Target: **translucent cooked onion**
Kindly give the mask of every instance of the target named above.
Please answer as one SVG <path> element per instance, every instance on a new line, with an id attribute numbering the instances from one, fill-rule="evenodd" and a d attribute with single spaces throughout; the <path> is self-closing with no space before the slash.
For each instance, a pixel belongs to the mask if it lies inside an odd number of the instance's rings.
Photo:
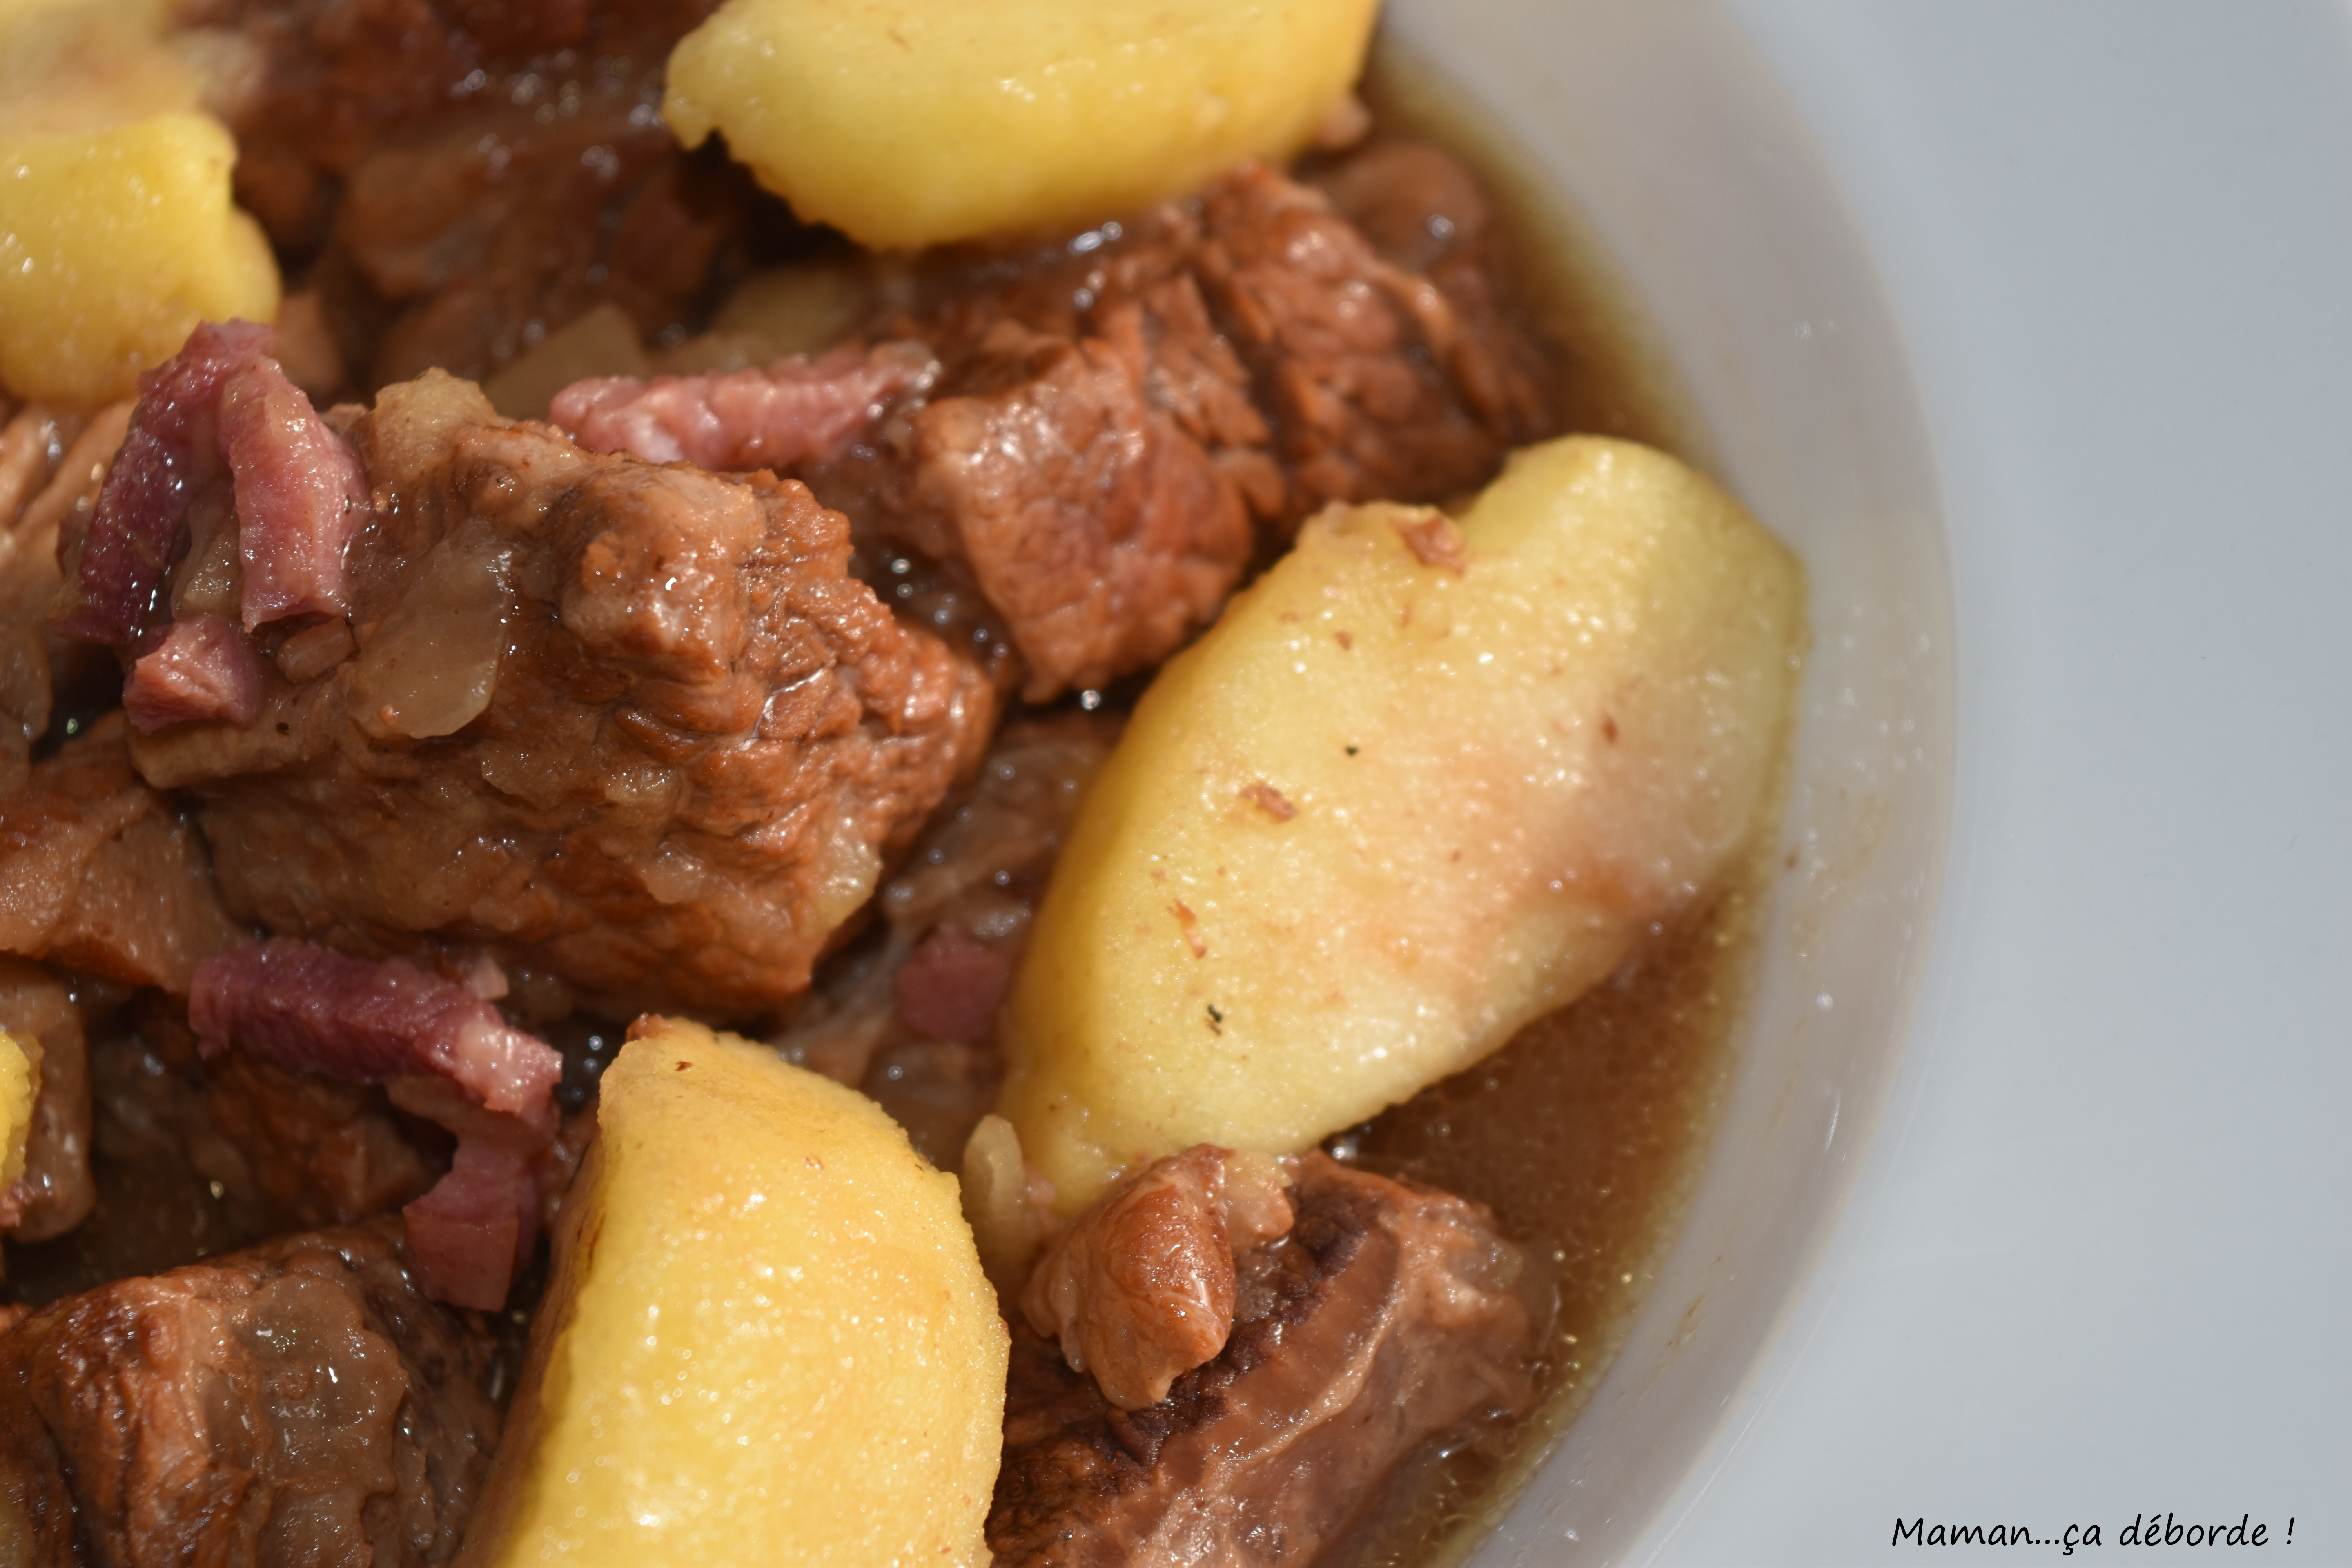
<path id="1" fill-rule="evenodd" d="M 354 674 L 359 720 L 373 733 L 421 739 L 450 735 L 481 714 L 490 703 L 504 645 L 511 552 L 503 544 L 486 541 L 467 545 L 445 545 L 429 559 L 422 580 L 362 649 Z"/>

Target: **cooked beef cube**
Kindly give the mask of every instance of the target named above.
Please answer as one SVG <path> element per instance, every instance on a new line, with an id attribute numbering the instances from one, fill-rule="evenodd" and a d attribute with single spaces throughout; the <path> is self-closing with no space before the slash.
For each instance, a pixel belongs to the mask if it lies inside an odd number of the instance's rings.
<path id="1" fill-rule="evenodd" d="M 1443 244 L 1411 250 L 1426 272 L 1389 258 L 1321 193 L 1262 167 L 1247 167 L 1127 225 L 1110 224 L 1043 254 L 954 253 L 934 264 L 913 308 L 879 325 L 880 337 L 924 344 L 941 364 L 845 456 L 806 465 L 803 477 L 878 542 L 966 572 L 1005 623 L 1026 667 L 1025 695 L 1039 701 L 1073 687 L 1094 687 L 1159 662 L 1213 616 L 1253 557 L 1253 519 L 1277 540 L 1329 500 L 1441 500 L 1486 482 L 1509 447 L 1549 431 L 1541 364 L 1504 317 L 1475 181 L 1443 153 L 1418 147 L 1407 160 L 1463 223 Z M 647 416 L 629 429 L 614 416 L 627 384 L 597 383 L 598 392 L 558 400 L 555 416 L 596 447 L 664 458 L 682 448 Z M 727 412 L 704 399 L 708 451 L 730 453 Z M 817 376 L 810 362 L 791 362 L 769 374 L 796 394 Z M 640 390 L 646 402 L 677 396 L 675 383 Z"/>
<path id="2" fill-rule="evenodd" d="M 1109 712 L 1057 714 L 1013 721 L 999 733 L 972 785 L 929 826 L 876 901 L 880 929 L 827 963 L 790 1027 L 774 1041 L 789 1058 L 866 1092 L 905 1127 L 917 1149 L 943 1169 L 958 1169 L 971 1131 L 993 1102 L 1003 1067 L 992 1042 L 997 1012 L 1030 933 L 1031 920 L 1085 786 L 1109 754 L 1123 721 Z"/>
<path id="3" fill-rule="evenodd" d="M 152 1278 L 125 1279 L 47 1307 L 0 1333 L 0 1505 L 20 1521 L 22 1560 L 37 1563 L 438 1563 L 453 1559 L 499 1435 L 499 1413 L 482 1385 L 491 1345 L 480 1328 L 424 1299 L 401 1266 L 391 1231 L 380 1226 L 302 1234 Z"/>
<path id="4" fill-rule="evenodd" d="M 309 405 L 244 329 L 204 329 L 152 378 L 90 525 L 70 543 L 64 626 L 113 639 L 132 661 L 131 694 L 192 626 L 213 673 L 169 677 L 173 691 L 233 689 L 226 661 L 250 665 L 254 717 L 232 708 L 143 713 L 133 755 L 146 778 L 194 797 L 228 906 L 238 917 L 368 955 L 470 947 L 566 984 L 610 1015 L 667 1007 L 741 1016 L 798 994 L 833 933 L 980 751 L 994 712 L 986 676 L 923 632 L 901 628 L 870 590 L 847 575 L 848 530 L 799 485 L 756 474 L 741 480 L 588 454 L 545 426 L 499 419 L 472 385 L 438 374 L 384 390 L 373 412 L 345 410 L 293 459 L 247 455 L 277 486 L 285 523 L 253 507 L 228 409 L 239 385 L 257 384 L 299 416 Z M 158 585 L 109 563 L 174 558 L 135 542 L 176 538 L 185 552 Z M 362 466 L 373 504 L 355 520 L 330 502 L 348 488 L 341 452 Z M 290 440 L 302 418 L 267 422 Z M 257 583 L 283 589 L 257 609 Z"/>
<path id="5" fill-rule="evenodd" d="M 97 1197 L 91 1169 L 91 1087 L 82 1016 L 65 984 L 35 964 L 0 957 L 0 1026 L 34 1056 L 38 1081 L 21 1175 L 0 1194 L 0 1230 L 19 1243 L 48 1240 L 70 1231 L 87 1216 Z"/>
<path id="6" fill-rule="evenodd" d="M 883 446 L 869 476 L 845 463 L 818 490 L 885 537 L 969 565 L 1029 664 L 1028 695 L 1095 685 L 1158 662 L 1213 616 L 1252 556 L 1251 519 L 1277 541 L 1328 500 L 1440 500 L 1485 482 L 1510 446 L 1547 432 L 1541 376 L 1523 334 L 1507 328 L 1474 261 L 1464 297 L 1385 260 L 1322 195 L 1269 170 L 1249 166 L 1129 226 L 1106 225 L 1005 284 L 1003 267 L 975 268 L 938 287 L 932 300 L 891 329 L 928 340 L 949 367 L 902 444 Z"/>
<path id="7" fill-rule="evenodd" d="M 153 1274 L 299 1230 L 384 1212 L 430 1188 L 446 1162 L 445 1133 L 402 1118 L 381 1088 L 344 1085 L 284 1072 L 239 1050 L 203 1062 L 183 1005 L 152 992 L 133 994 L 126 1006 L 80 987 L 89 1041 L 95 1206 L 80 1226 L 53 1242 L 9 1244 L 6 1295 L 38 1305 L 128 1277 Z M 410 1163 L 407 1192 L 387 1164 L 404 1154 Z"/>
<path id="8" fill-rule="evenodd" d="M 1032 1329 L 1058 1340 L 1071 1370 L 1089 1373 L 1110 1405 L 1130 1412 L 1164 1400 L 1176 1377 L 1214 1358 L 1225 1347 L 1236 1316 L 1236 1256 L 1286 1234 L 1295 1221 L 1294 1210 L 1284 1190 L 1291 1175 L 1282 1162 L 1203 1144 L 1156 1161 L 1102 1196 L 1050 1244 L 1029 1279 L 1020 1306 Z"/>
<path id="9" fill-rule="evenodd" d="M 684 153 L 658 120 L 661 68 L 672 45 L 715 7 L 711 0 L 595 4 L 568 0 L 196 0 L 180 9 L 215 61 L 220 106 L 240 142 L 236 191 L 281 248 L 308 258 L 342 355 L 368 389 L 437 368 L 483 377 L 601 300 L 618 303 L 648 339 L 691 325 L 762 226 L 791 227 L 781 205 L 721 158 Z"/>
<path id="10" fill-rule="evenodd" d="M 391 1212 L 424 1195 L 444 1173 L 443 1145 L 425 1119 L 399 1111 L 382 1087 L 289 1069 L 246 1049 L 220 1050 L 204 1063 L 201 1077 L 205 1134 L 224 1141 L 240 1158 L 240 1177 L 272 1213 L 304 1226 L 351 1223 Z"/>
<path id="11" fill-rule="evenodd" d="M 513 1275 L 527 1264 L 539 1234 L 542 1170 L 556 1152 L 557 1113 L 552 1097 L 562 1066 L 553 1048 L 513 1027 L 472 990 L 397 959 L 373 963 L 282 937 L 214 957 L 197 969 L 188 1016 L 206 1057 L 221 1057 L 233 1042 L 283 1071 L 385 1087 L 394 1105 L 443 1125 L 457 1141 L 449 1170 L 431 1190 L 404 1206 L 406 1252 L 422 1289 L 433 1299 L 489 1310 L 503 1305 Z"/>
<path id="12" fill-rule="evenodd" d="M 1423 140 L 1382 136 L 1372 139 L 1340 158 L 1318 164 L 1305 177 L 1326 195 L 1388 262 L 1408 272 L 1430 275 L 1465 310 L 1482 312 L 1493 310 L 1495 241 L 1493 207 L 1475 175 L 1451 153 Z"/>
<path id="13" fill-rule="evenodd" d="M 1217 1358 L 1176 1380 L 1164 1402 L 1135 1412 L 1118 1410 L 1045 1338 L 1015 1325 L 1003 1460 L 987 1533 L 999 1566 L 1308 1563 L 1370 1504 L 1382 1478 L 1414 1448 L 1474 1415 L 1528 1406 L 1534 1334 L 1527 1309 L 1512 1292 L 1518 1261 L 1477 1205 L 1343 1167 L 1319 1154 L 1307 1155 L 1293 1194 L 1297 1218 L 1288 1235 L 1236 1259 L 1235 1328 Z"/>
<path id="14" fill-rule="evenodd" d="M 32 769 L 25 789 L 0 799 L 0 950 L 183 994 L 198 961 L 232 944 L 237 933 L 221 907 L 202 839 L 180 818 L 171 800 L 141 779 L 129 762 L 123 720 L 110 715 Z"/>

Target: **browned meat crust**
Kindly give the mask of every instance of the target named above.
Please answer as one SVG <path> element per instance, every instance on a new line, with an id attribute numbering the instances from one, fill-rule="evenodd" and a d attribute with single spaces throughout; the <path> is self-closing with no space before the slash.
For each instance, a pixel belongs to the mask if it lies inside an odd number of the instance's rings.
<path id="1" fill-rule="evenodd" d="M 124 721 L 114 714 L 33 769 L 24 790 L 0 799 L 0 950 L 183 994 L 198 961 L 234 943 L 238 934 L 219 905 L 202 840 L 178 816 L 172 802 L 134 773 L 126 752 Z"/>
<path id="2" fill-rule="evenodd" d="M 453 1557 L 499 1435 L 499 1414 L 480 1385 L 491 1346 L 479 1328 L 418 1296 L 399 1263 L 393 1228 L 371 1227 L 305 1234 L 150 1279 L 125 1279 L 44 1309 L 0 1334 L 0 1503 L 23 1521 L 24 1561 L 38 1564 L 185 1563 L 440 1563 Z"/>
<path id="3" fill-rule="evenodd" d="M 112 706 L 112 660 L 92 649 L 59 640 L 46 626 L 46 615 L 61 581 L 57 557 L 59 529 L 82 527 L 127 426 L 132 407 L 128 402 L 109 406 L 86 421 L 36 406 L 22 409 L 0 428 L 0 797 L 24 786 L 34 751 L 56 719 L 88 711 L 76 689 L 96 669 L 107 689 L 101 707 Z"/>
<path id="4" fill-rule="evenodd" d="M 649 340 L 691 323 L 719 280 L 739 269 L 753 214 L 780 211 L 738 168 L 681 152 L 657 117 L 661 67 L 673 43 L 715 8 L 714 0 L 647 0 L 588 5 L 577 0 L 187 0 L 181 13 L 207 32 L 224 89 L 222 107 L 240 142 L 236 194 L 286 251 L 310 257 L 340 350 L 363 388 L 414 376 L 430 366 L 483 377 L 603 300 L 619 304 Z"/>
<path id="5" fill-rule="evenodd" d="M 1174 1378 L 1214 1358 L 1227 1343 L 1237 1309 L 1235 1257 L 1287 1233 L 1296 1216 L 1286 1194 L 1287 1163 L 1202 1144 L 1155 1162 L 1103 1196 L 1052 1242 L 1033 1271 L 1020 1303 L 1030 1328 L 1058 1340 L 1070 1369 L 1088 1373 L 1110 1404 L 1126 1412 L 1142 1409 L 1166 1399 Z"/>
<path id="6" fill-rule="evenodd" d="M 998 1008 L 1028 940 L 1033 915 L 1085 786 L 1110 752 L 1124 720 L 1109 712 L 1066 712 L 1013 721 L 999 732 L 972 785 L 933 820 L 876 901 L 880 929 L 827 962 L 814 992 L 775 1043 L 789 1059 L 863 1090 L 905 1128 L 918 1151 L 943 1169 L 956 1170 L 973 1128 L 993 1102 L 1002 1077 L 1002 1062 L 992 1042 Z"/>
<path id="7" fill-rule="evenodd" d="M 299 1225 L 346 1224 L 389 1212 L 424 1194 L 440 1176 L 446 1162 L 429 1157 L 424 1145 L 433 1136 L 420 1121 L 396 1112 L 382 1088 L 294 1072 L 244 1051 L 227 1051 L 204 1068 L 204 1100 L 212 1129 L 243 1157 L 244 1172 L 268 1208 Z"/>
<path id="8" fill-rule="evenodd" d="M 901 628 L 868 588 L 846 575 L 847 526 L 798 485 L 759 474 L 741 480 L 589 454 L 545 426 L 500 420 L 471 385 L 436 374 L 384 390 L 373 413 L 348 421 L 376 500 L 349 559 L 354 632 L 312 664 L 299 634 L 278 639 L 257 721 L 179 724 L 137 739 L 136 758 L 148 779 L 194 795 L 229 908 L 272 929 L 373 956 L 466 943 L 569 984 L 582 999 L 619 1016 L 660 1007 L 740 1017 L 799 993 L 835 927 L 867 897 L 881 868 L 981 752 L 995 706 L 984 677 L 927 634 Z"/>
<path id="9" fill-rule="evenodd" d="M 1473 1414 L 1527 1405 L 1533 1332 L 1526 1308 L 1510 1292 L 1517 1261 L 1478 1206 L 1340 1166 L 1318 1153 L 1303 1162 L 1291 1234 L 1239 1259 L 1235 1329 L 1218 1358 L 1177 1380 L 1165 1402 L 1137 1412 L 1118 1411 L 1042 1337 L 1015 1325 L 1003 1461 L 987 1531 L 998 1566 L 1306 1563 L 1369 1505 L 1381 1479 L 1418 1445 Z"/>
<path id="10" fill-rule="evenodd" d="M 946 367 L 939 384 L 861 453 L 810 472 L 818 493 L 883 539 L 967 572 L 1003 617 L 1026 665 L 1029 698 L 1100 684 L 1162 659 L 1213 615 L 1253 557 L 1253 520 L 1276 540 L 1330 500 L 1440 500 L 1485 482 L 1509 447 L 1549 429 L 1543 369 L 1527 334 L 1505 321 L 1482 210 L 1411 251 L 1412 269 L 1386 257 L 1320 192 L 1263 167 L 1244 167 L 1189 202 L 1167 205 L 1127 225 L 1109 224 L 1043 256 L 953 256 L 936 265 L 917 304 L 882 330 L 929 343 Z M 1475 184 L 1445 154 L 1424 149 L 1471 193 Z"/>

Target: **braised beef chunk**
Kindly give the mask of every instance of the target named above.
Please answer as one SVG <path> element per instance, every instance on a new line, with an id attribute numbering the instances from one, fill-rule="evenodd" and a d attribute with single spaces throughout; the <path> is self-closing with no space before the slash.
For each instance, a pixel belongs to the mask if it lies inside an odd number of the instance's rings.
<path id="1" fill-rule="evenodd" d="M 215 893 L 203 842 L 180 817 L 173 801 L 139 777 L 128 757 L 124 722 L 119 716 L 104 719 L 54 756 L 33 766 L 23 790 L 0 798 L 0 951 L 77 968 L 123 982 L 184 994 L 197 961 L 231 944 L 237 936 Z"/>
<path id="2" fill-rule="evenodd" d="M 689 325 L 724 279 L 739 271 L 757 228 L 790 223 L 743 172 L 716 156 L 684 153 L 659 121 L 660 71 L 671 46 L 715 7 L 711 0 L 584 5 L 576 0 L 195 0 L 181 8 L 218 62 L 219 104 L 240 142 L 236 193 L 284 251 L 307 258 L 342 355 L 362 389 L 411 377 L 432 366 L 484 377 L 601 300 L 620 305 L 648 340 Z"/>
<path id="3" fill-rule="evenodd" d="M 788 1059 L 864 1090 L 906 1129 L 917 1150 L 943 1169 L 958 1169 L 971 1130 L 993 1103 L 1003 1068 L 992 1043 L 997 1014 L 1029 936 L 1034 913 L 1085 786 L 1109 754 L 1124 721 L 1110 712 L 1067 712 L 1013 721 L 1000 731 L 973 784 L 928 826 L 877 899 L 877 930 L 829 961 L 777 1044 Z"/>
<path id="4" fill-rule="evenodd" d="M 539 1235 L 542 1178 L 569 1174 L 545 1169 L 556 1154 L 557 1112 L 551 1097 L 562 1067 L 553 1048 L 512 1026 L 473 990 L 396 959 L 373 963 L 282 937 L 216 956 L 198 968 L 190 997 L 189 1020 L 206 1058 L 224 1058 L 233 1044 L 285 1073 L 384 1087 L 394 1105 L 444 1127 L 457 1141 L 446 1175 L 404 1208 L 406 1256 L 423 1290 L 435 1300 L 488 1310 L 503 1306 L 513 1276 L 527 1264 Z"/>
<path id="5" fill-rule="evenodd" d="M 1328 500 L 1439 500 L 1486 481 L 1507 447 L 1547 428 L 1540 373 L 1523 335 L 1506 328 L 1479 247 L 1465 243 L 1455 265 L 1434 278 L 1389 262 L 1318 191 L 1255 166 L 1214 183 L 1199 198 L 1084 235 L 1048 262 L 949 269 L 926 304 L 887 330 L 929 342 L 947 367 L 938 387 L 870 462 L 846 461 L 811 478 L 821 494 L 887 540 L 968 566 L 1028 663 L 1027 696 L 1097 685 L 1160 661 L 1214 614 L 1253 556 L 1253 520 L 1277 539 Z"/>
<path id="6" fill-rule="evenodd" d="M 133 752 L 146 778 L 194 798 L 227 906 L 241 918 L 360 953 L 434 953 L 457 943 L 553 978 L 609 1016 L 670 1006 L 740 1016 L 798 994 L 836 926 L 864 901 L 882 868 L 978 756 L 995 708 L 986 676 L 924 632 L 901 628 L 870 590 L 847 575 L 848 530 L 799 485 L 761 474 L 741 480 L 589 454 L 545 426 L 499 419 L 472 385 L 438 374 L 384 389 L 373 411 L 337 416 L 363 463 L 373 502 L 341 565 L 350 622 L 296 616 L 234 634 L 265 663 L 257 716 L 168 723 L 137 738 Z M 253 616 L 240 594 L 198 595 L 207 560 L 239 561 L 244 505 L 230 513 L 225 543 L 206 543 L 205 494 L 187 505 L 187 552 L 162 599 L 184 625 L 188 613 Z"/>
<path id="7" fill-rule="evenodd" d="M 6 1295 L 39 1306 L 123 1278 L 157 1273 L 300 1230 L 384 1210 L 383 1173 L 370 1179 L 367 1151 L 389 1142 L 408 1149 L 409 1123 L 400 1123 L 383 1089 L 298 1079 L 237 1053 L 203 1063 L 182 1005 L 152 992 L 121 1002 L 84 992 L 96 1204 L 83 1223 L 66 1237 L 35 1245 L 12 1237 L 7 1248 Z M 416 1196 L 439 1174 L 436 1165 L 413 1173 Z M 329 1139 L 349 1142 L 339 1159 L 324 1146 Z"/>
<path id="8" fill-rule="evenodd" d="M 1549 430 L 1542 367 L 1527 336 L 1506 321 L 1476 183 L 1449 155 L 1420 144 L 1390 144 L 1330 174 L 1376 226 L 1371 239 L 1322 192 L 1261 167 L 1243 167 L 1193 199 L 1091 231 L 1044 254 L 952 253 L 930 264 L 910 308 L 878 324 L 881 338 L 926 347 L 940 371 L 897 392 L 898 406 L 845 454 L 793 459 L 808 443 L 780 443 L 763 461 L 798 461 L 814 489 L 881 546 L 909 551 L 969 576 L 1006 625 L 1026 667 L 1024 694 L 1035 701 L 1150 667 L 1215 615 L 1257 549 L 1253 521 L 1277 541 L 1329 500 L 1440 500 L 1484 483 L 1509 447 Z M 593 447 L 659 459 L 698 451 L 730 467 L 752 454 L 751 389 L 802 405 L 817 391 L 848 409 L 869 390 L 845 378 L 854 355 L 829 375 L 806 360 L 720 379 L 748 412 L 736 414 L 675 378 L 589 383 L 556 401 L 555 418 Z M 1410 189 L 1385 205 L 1370 198 L 1391 165 L 1414 176 Z M 688 406 L 702 439 L 690 449 L 668 426 Z"/>
<path id="9" fill-rule="evenodd" d="M 1029 1325 L 1040 1334 L 1056 1336 L 1071 1370 L 1090 1373 L 1104 1396 L 1120 1410 L 1139 1410 L 1162 1401 L 1176 1377 L 1213 1358 L 1225 1346 L 1236 1316 L 1236 1256 L 1286 1234 L 1295 1221 L 1285 1162 L 1203 1144 L 1155 1162 L 1107 1194 L 1050 1244 L 1032 1273 L 1020 1304 Z"/>
<path id="10" fill-rule="evenodd" d="M 234 1150 L 239 1182 L 274 1215 L 304 1226 L 350 1223 L 390 1212 L 425 1194 L 442 1174 L 441 1153 L 416 1117 L 402 1115 L 380 1085 L 348 1081 L 287 1068 L 247 1050 L 222 1050 L 202 1065 L 202 1134 Z"/>
<path id="11" fill-rule="evenodd" d="M 41 1563 L 428 1564 L 452 1560 L 499 1436 L 499 1413 L 481 1385 L 491 1347 L 481 1329 L 423 1299 L 401 1266 L 392 1231 L 380 1226 L 303 1234 L 151 1278 L 125 1279 L 47 1307 L 0 1333 L 0 1505 L 21 1521 L 22 1561 Z"/>
<path id="12" fill-rule="evenodd" d="M 1319 1153 L 1307 1156 L 1293 1193 L 1297 1219 L 1287 1235 L 1235 1260 L 1235 1327 L 1217 1358 L 1176 1380 L 1164 1402 L 1134 1412 L 1116 1409 L 1050 1341 L 1015 1324 L 1004 1453 L 987 1533 L 999 1566 L 1307 1563 L 1370 1504 L 1381 1479 L 1418 1446 L 1475 1414 L 1527 1407 L 1534 1333 L 1526 1308 L 1511 1291 L 1518 1260 L 1477 1205 L 1340 1166 Z"/>

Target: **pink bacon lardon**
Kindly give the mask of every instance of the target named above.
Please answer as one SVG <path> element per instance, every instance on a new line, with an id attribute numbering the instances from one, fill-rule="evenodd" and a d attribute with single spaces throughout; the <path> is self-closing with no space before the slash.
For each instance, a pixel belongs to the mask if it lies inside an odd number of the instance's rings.
<path id="1" fill-rule="evenodd" d="M 123 647 L 163 613 L 161 595 L 184 534 L 190 494 L 219 473 L 216 412 L 222 382 L 234 371 L 275 345 L 270 329 L 242 321 L 198 325 L 178 355 L 140 376 L 140 401 L 86 529 L 68 528 L 58 543 L 67 600 L 51 616 L 52 627 L 63 637 Z"/>
<path id="2" fill-rule="evenodd" d="M 561 1058 L 551 1047 L 511 1026 L 474 992 L 399 960 L 371 963 L 292 939 L 276 938 L 206 960 L 194 973 L 188 1016 L 206 1057 L 217 1055 L 230 1041 L 289 1070 L 388 1087 L 395 1104 L 442 1123 L 459 1140 L 451 1169 L 436 1186 L 404 1209 L 409 1258 L 422 1289 L 436 1300 L 486 1310 L 499 1309 L 537 1238 L 539 1194 L 531 1165 L 552 1143 L 558 1118 L 551 1095 L 562 1072 Z"/>
<path id="3" fill-rule="evenodd" d="M 927 347 L 896 341 L 865 351 L 844 346 L 813 359 L 796 356 L 764 369 L 685 376 L 593 378 L 573 384 L 552 399 L 550 420 L 595 452 L 626 453 L 657 464 L 683 461 L 714 472 L 776 468 L 837 458 L 880 419 L 893 399 L 928 388 L 939 367 Z"/>
<path id="4" fill-rule="evenodd" d="M 290 383 L 275 359 L 257 354 L 224 381 L 219 396 L 219 446 L 232 473 L 241 563 L 241 612 L 247 630 L 296 616 L 341 616 L 349 608 L 345 554 L 370 506 L 365 473 L 356 452 L 320 419 L 308 395 Z"/>
<path id="5" fill-rule="evenodd" d="M 258 651 L 236 626 L 217 616 L 200 614 L 173 623 L 134 664 L 124 686 L 123 705 L 129 721 L 146 733 L 173 723 L 203 719 L 225 719 L 241 725 L 250 724 L 258 713 L 264 691 L 264 666 Z"/>
<path id="6" fill-rule="evenodd" d="M 141 401 L 88 524 L 62 533 L 58 552 L 66 586 L 50 622 L 58 634 L 137 655 L 124 699 L 131 719 L 142 731 L 200 718 L 249 723 L 259 700 L 260 659 L 246 637 L 216 620 L 190 634 L 172 625 L 164 594 L 173 564 L 186 546 L 190 501 L 200 490 L 228 483 L 238 524 L 243 632 L 291 616 L 341 616 L 347 607 L 346 551 L 369 509 L 364 473 L 356 453 L 320 420 L 307 395 L 291 384 L 271 354 L 275 334 L 248 321 L 199 325 L 177 356 L 141 377 Z"/>

